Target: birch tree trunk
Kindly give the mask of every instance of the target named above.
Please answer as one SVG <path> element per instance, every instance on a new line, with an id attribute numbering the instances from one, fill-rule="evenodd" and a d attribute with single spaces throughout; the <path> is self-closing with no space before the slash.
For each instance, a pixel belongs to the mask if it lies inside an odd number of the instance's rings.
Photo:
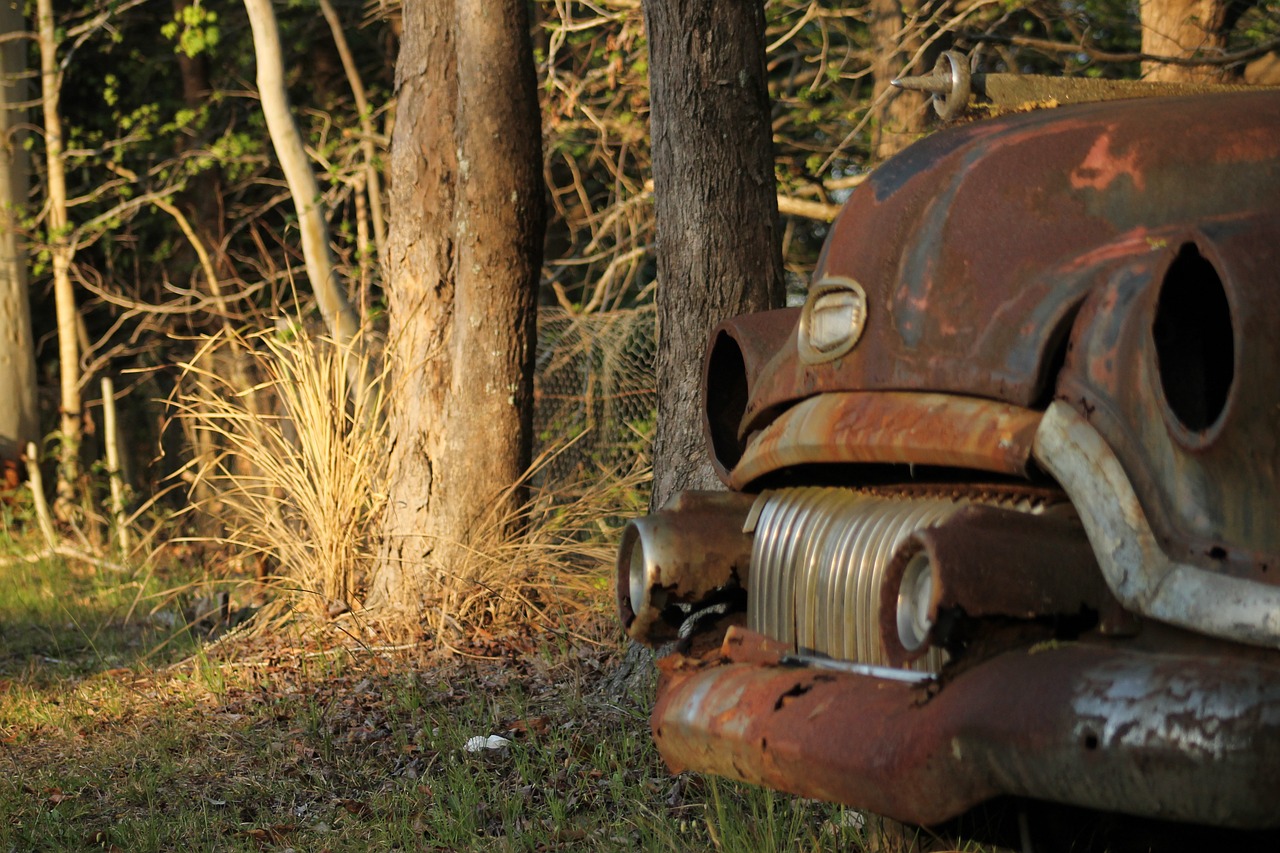
<path id="1" fill-rule="evenodd" d="M 6 402 L 0 409 L 0 487 L 15 487 L 22 478 L 20 460 L 28 441 L 37 441 L 39 429 L 36 387 L 36 373 L 30 314 L 25 249 L 19 238 L 17 224 L 20 212 L 26 205 L 31 165 L 18 128 L 27 122 L 25 104 L 28 87 L 22 75 L 27 69 L 25 40 L 7 40 L 0 44 L 0 334 L 0 399 Z M 0 0 L 0 36 L 23 32 L 26 28 L 18 0 Z"/>
<path id="2" fill-rule="evenodd" d="M 291 112 L 285 83 L 283 55 L 276 16 L 270 0 L 244 0 L 253 35 L 259 94 L 270 137 L 296 208 L 306 271 L 329 334 L 340 347 L 361 347 L 359 338 L 360 324 L 337 273 L 329 244 L 329 235 L 322 208 L 320 188 L 309 163 L 302 138 Z M 362 393 L 366 383 L 365 371 L 358 366 L 362 359 L 351 359 L 356 393 Z"/>
<path id="3" fill-rule="evenodd" d="M 56 489 L 55 512 L 65 518 L 72 512 L 81 471 L 79 456 L 83 427 L 81 397 L 77 306 L 69 272 L 73 250 L 68 241 L 69 233 L 62 124 L 59 111 L 61 83 L 52 0 L 37 0 L 39 50 L 41 59 L 42 101 L 47 168 L 48 236 L 52 261 L 59 350 L 60 388 L 60 453 Z"/>
<path id="4" fill-rule="evenodd" d="M 376 162 L 375 135 L 372 111 L 367 99 L 365 88 L 343 30 L 341 21 L 330 0 L 320 0 L 320 8 L 328 24 L 352 92 L 361 123 L 361 138 L 360 145 L 364 161 L 364 195 L 368 198 L 369 213 L 374 233 L 374 246 L 378 265 L 385 265 L 386 233 L 379 176 Z"/>
<path id="5" fill-rule="evenodd" d="M 404 6 L 404 36 L 397 68 L 397 119 L 391 147 L 391 220 L 388 247 L 389 351 L 393 378 L 389 499 L 384 519 L 382 548 L 370 603 L 414 610 L 438 599 L 461 571 L 461 561 L 482 518 L 517 518 L 521 495 L 511 488 L 524 473 L 530 458 L 535 308 L 545 218 L 540 119 L 525 0 L 407 0 Z"/>

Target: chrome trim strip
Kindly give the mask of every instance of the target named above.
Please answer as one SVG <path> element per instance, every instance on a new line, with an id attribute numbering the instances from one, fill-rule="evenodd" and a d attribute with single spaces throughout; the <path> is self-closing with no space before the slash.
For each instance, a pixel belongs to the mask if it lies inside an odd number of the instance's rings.
<path id="1" fill-rule="evenodd" d="M 878 665 L 887 663 L 879 638 L 880 586 L 896 547 L 916 530 L 942 522 L 971 501 L 946 498 L 891 498 L 865 495 L 850 489 L 803 487 L 762 493 L 751 513 L 754 536 L 747 627 L 804 652 L 816 652 L 840 659 Z M 922 667 L 937 669 L 942 664 L 939 651 L 919 662 Z"/>
<path id="2" fill-rule="evenodd" d="M 779 663 L 784 666 L 802 666 L 893 681 L 920 684 L 936 681 L 936 676 L 931 673 L 833 659 L 810 655 L 787 655 L 780 658 Z"/>

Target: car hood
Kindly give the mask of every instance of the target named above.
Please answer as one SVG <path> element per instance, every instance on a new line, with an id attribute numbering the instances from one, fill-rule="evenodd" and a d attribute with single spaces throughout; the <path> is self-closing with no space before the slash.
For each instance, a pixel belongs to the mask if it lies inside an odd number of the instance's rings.
<path id="1" fill-rule="evenodd" d="M 882 165 L 855 191 L 828 236 L 813 282 L 836 277 L 857 281 L 867 295 L 867 321 L 861 341 L 846 355 L 823 364 L 806 364 L 797 356 L 797 311 L 779 311 L 731 322 L 727 328 L 755 365 L 741 425 L 744 436 L 784 406 L 819 392 L 848 390 L 918 390 L 972 395 L 1024 406 L 1043 406 L 1050 397 L 1075 315 L 1088 294 L 1130 261 L 1141 261 L 1209 225 L 1280 215 L 1280 90 L 1109 102 L 1042 110 L 979 122 L 933 134 Z"/>

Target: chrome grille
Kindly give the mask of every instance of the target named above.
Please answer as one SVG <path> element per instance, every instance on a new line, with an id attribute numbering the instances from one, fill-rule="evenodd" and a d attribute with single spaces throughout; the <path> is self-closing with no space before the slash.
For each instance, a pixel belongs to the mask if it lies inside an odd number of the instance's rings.
<path id="1" fill-rule="evenodd" d="M 884 665 L 877 619 L 881 581 L 894 551 L 912 532 L 941 523 L 972 501 L 962 498 L 892 498 L 835 488 L 798 488 L 762 493 L 753 510 L 754 536 L 748 604 L 748 627 L 772 638 L 838 659 Z M 936 649 L 916 663 L 919 669 L 936 670 L 941 666 L 941 653 Z"/>

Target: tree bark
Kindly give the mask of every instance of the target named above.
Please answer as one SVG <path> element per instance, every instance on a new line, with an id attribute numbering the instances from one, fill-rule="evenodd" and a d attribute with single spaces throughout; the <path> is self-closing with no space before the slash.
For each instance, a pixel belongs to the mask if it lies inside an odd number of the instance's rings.
<path id="1" fill-rule="evenodd" d="M 872 65 L 874 84 L 872 107 L 876 115 L 872 133 L 872 152 L 876 162 L 885 159 L 901 151 L 917 139 L 926 129 L 928 114 L 925 109 L 925 100 L 917 93 L 896 89 L 889 84 L 895 78 L 906 75 L 927 73 L 931 65 L 925 65 L 925 57 L 921 56 L 914 65 L 908 65 L 923 45 L 923 32 L 911 22 L 921 5 L 919 0 L 871 0 L 869 7 L 871 17 L 870 28 L 873 43 L 877 46 Z"/>
<path id="2" fill-rule="evenodd" d="M 542 178 L 540 117 L 525 1 L 409 0 L 404 4 L 404 37 L 397 69 L 397 119 L 391 147 L 391 224 L 388 242 L 389 351 L 393 375 L 389 499 L 384 518 L 383 545 L 369 603 L 417 609 L 423 596 L 436 600 L 459 569 L 470 538 L 483 518 L 517 518 L 521 495 L 513 489 L 530 460 L 535 308 L 545 217 Z"/>
<path id="3" fill-rule="evenodd" d="M 1211 59 L 1225 51 L 1227 39 L 1226 21 L 1230 3 L 1223 0 L 1140 0 L 1141 48 L 1144 54 L 1183 58 L 1189 58 L 1200 55 Z M 1145 80 L 1173 82 L 1218 82 L 1224 80 L 1225 68 L 1219 65 L 1188 66 L 1167 64 L 1152 60 L 1143 61 L 1143 75 Z"/>
<path id="4" fill-rule="evenodd" d="M 330 335 L 339 346 L 360 348 L 360 322 L 346 295 L 344 286 L 337 273 L 329 244 L 329 235 L 322 208 L 320 189 L 307 157 L 303 142 L 291 112 L 285 83 L 283 57 L 277 21 L 270 0 L 244 0 L 253 33 L 259 93 L 269 133 L 297 211 L 304 259 L 308 277 Z M 367 380 L 362 359 L 354 358 L 351 362 L 353 386 L 357 393 L 362 393 Z"/>
<path id="5" fill-rule="evenodd" d="M 701 408 L 702 360 L 710 330 L 724 318 L 781 305 L 784 297 L 769 102 L 764 57 L 764 20 L 762 3 L 737 0 L 645 0 L 643 5 L 650 50 L 651 131 L 657 242 L 657 298 L 659 339 L 657 360 L 658 416 L 654 447 L 654 478 L 651 506 L 659 507 L 676 491 L 693 488 L 720 488 L 704 449 Z"/>
<path id="6" fill-rule="evenodd" d="M 0 43 L 0 333 L 0 399 L 7 402 L 0 410 L 0 463 L 3 467 L 0 487 L 15 487 L 22 477 L 19 461 L 28 442 L 38 440 L 39 424 L 36 387 L 36 372 L 31 324 L 25 250 L 19 239 L 17 224 L 21 210 L 26 207 L 31 165 L 18 130 L 26 121 L 27 82 L 22 76 L 27 70 L 25 40 L 13 39 Z M 26 30 L 20 4 L 15 0 L 0 0 L 0 35 L 20 33 Z"/>

